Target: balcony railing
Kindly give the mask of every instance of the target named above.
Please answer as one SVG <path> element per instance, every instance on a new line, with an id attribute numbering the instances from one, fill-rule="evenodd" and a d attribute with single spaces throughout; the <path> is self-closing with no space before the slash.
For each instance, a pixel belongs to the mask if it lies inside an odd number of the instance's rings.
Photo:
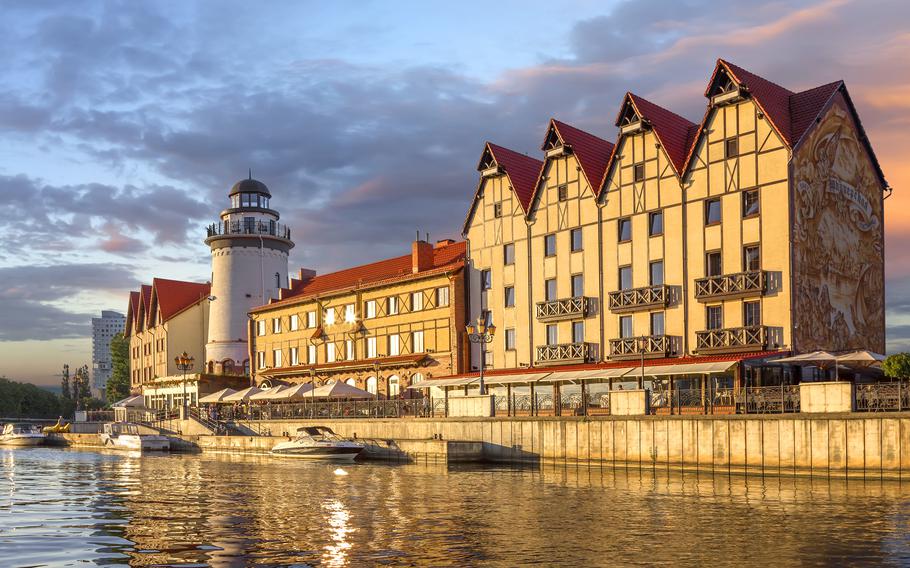
<path id="1" fill-rule="evenodd" d="M 667 305 L 668 301 L 667 285 L 657 285 L 639 288 L 621 290 L 609 293 L 609 308 L 612 312 L 617 313 L 627 312 Z"/>
<path id="2" fill-rule="evenodd" d="M 717 353 L 747 351 L 757 349 L 763 349 L 767 346 L 768 334 L 768 328 L 764 326 L 753 326 L 749 327 L 740 327 L 709 330 L 696 332 L 696 350 L 701 353 Z"/>
<path id="3" fill-rule="evenodd" d="M 580 343 L 573 343 L 561 344 L 538 346 L 536 350 L 536 357 L 538 365 L 547 365 L 567 363 L 576 363 L 587 362 L 593 358 L 594 354 L 594 344 L 582 342 Z"/>
<path id="4" fill-rule="evenodd" d="M 609 341 L 610 357 L 617 360 L 628 359 L 664 357 L 669 356 L 671 349 L 671 337 L 664 335 L 653 335 L 647 336 L 613 339 Z"/>
<path id="5" fill-rule="evenodd" d="M 207 227 L 207 235 L 209 238 L 217 236 L 244 235 L 255 235 L 272 236 L 290 240 L 291 236 L 290 230 L 286 225 L 276 222 L 270 222 L 256 221 L 251 223 L 238 221 L 224 221 L 226 222 L 214 223 Z"/>
<path id="6" fill-rule="evenodd" d="M 589 298 L 585 297 L 575 297 L 571 298 L 550 301 L 538 302 L 536 308 L 536 316 L 539 321 L 544 322 L 556 321 L 586 316 L 589 302 Z"/>
<path id="7" fill-rule="evenodd" d="M 724 275 L 706 277 L 695 280 L 695 297 L 699 300 L 704 300 L 720 298 L 738 298 L 750 296 L 761 295 L 765 292 L 767 277 L 766 271 L 750 271 Z"/>

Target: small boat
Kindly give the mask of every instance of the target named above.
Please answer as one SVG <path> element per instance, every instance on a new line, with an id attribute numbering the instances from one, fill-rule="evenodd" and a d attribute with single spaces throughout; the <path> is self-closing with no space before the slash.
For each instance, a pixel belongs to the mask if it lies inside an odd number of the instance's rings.
<path id="1" fill-rule="evenodd" d="M 108 448 L 145 452 L 146 451 L 168 451 L 170 447 L 170 440 L 164 436 L 152 434 L 141 434 L 137 425 L 130 423 L 106 423 L 100 437 L 103 445 Z"/>
<path id="2" fill-rule="evenodd" d="M 336 435 L 329 427 L 315 426 L 313 427 L 302 427 L 297 430 L 298 436 L 293 440 L 279 443 L 271 449 L 271 454 L 297 458 L 343 460 L 352 460 L 364 450 L 364 444 L 352 441 Z"/>
<path id="3" fill-rule="evenodd" d="M 20 423 L 6 423 L 0 435 L 0 445 L 15 446 L 35 446 L 43 444 L 46 439 L 46 435 L 40 431 L 37 427 L 30 424 Z"/>

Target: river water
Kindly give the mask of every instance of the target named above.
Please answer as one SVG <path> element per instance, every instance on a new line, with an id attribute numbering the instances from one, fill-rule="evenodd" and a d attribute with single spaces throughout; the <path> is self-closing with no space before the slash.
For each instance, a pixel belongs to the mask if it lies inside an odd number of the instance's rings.
<path id="1" fill-rule="evenodd" d="M 0 449 L 0 566 L 150 565 L 159 566 L 509 566 L 534 565 L 603 566 L 628 565 L 787 565 L 910 564 L 910 485 L 897 482 L 746 477 L 647 470 L 545 465 L 534 469 L 378 464 L 326 464 L 259 456 L 196 454 L 144 456 L 53 448 Z"/>

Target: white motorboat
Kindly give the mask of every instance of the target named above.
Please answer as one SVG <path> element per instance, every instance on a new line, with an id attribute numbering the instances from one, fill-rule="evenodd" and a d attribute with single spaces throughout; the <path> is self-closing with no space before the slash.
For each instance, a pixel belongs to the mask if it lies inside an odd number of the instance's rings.
<path id="1" fill-rule="evenodd" d="M 24 423 L 6 423 L 0 435 L 0 445 L 15 446 L 35 446 L 43 444 L 46 439 L 46 435 L 33 425 Z"/>
<path id="2" fill-rule="evenodd" d="M 318 426 L 312 427 L 302 427 L 297 430 L 298 436 L 293 440 L 279 443 L 271 449 L 271 454 L 299 458 L 339 460 L 352 460 L 364 450 L 364 444 L 345 439 L 335 434 L 330 428 Z"/>
<path id="3" fill-rule="evenodd" d="M 105 423 L 103 431 L 100 435 L 103 445 L 108 448 L 143 452 L 148 451 L 168 451 L 170 447 L 170 440 L 164 436 L 153 434 L 141 434 L 136 424 L 128 423 Z"/>

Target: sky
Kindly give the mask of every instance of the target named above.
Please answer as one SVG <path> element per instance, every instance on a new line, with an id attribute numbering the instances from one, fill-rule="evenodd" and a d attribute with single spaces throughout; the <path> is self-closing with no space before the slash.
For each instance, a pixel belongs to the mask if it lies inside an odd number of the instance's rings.
<path id="1" fill-rule="evenodd" d="M 250 170 L 272 190 L 272 203 L 296 235 L 290 271 L 302 266 L 324 272 L 406 252 L 417 229 L 433 239 L 456 238 L 476 185 L 476 164 L 486 139 L 537 156 L 550 116 L 612 141 L 617 136 L 613 123 L 624 93 L 633 91 L 698 123 L 706 106 L 703 91 L 719 56 L 795 91 L 844 78 L 894 195 L 886 201 L 886 275 L 888 351 L 910 350 L 910 120 L 910 4 L 903 0 L 773 2 L 674 0 L 535 2 L 529 0 L 490 2 L 64 2 L 5 2 L 0 53 L 0 271 L 0 376 L 54 385 L 62 364 L 90 364 L 90 318 L 106 308 L 125 312 L 129 290 L 156 277 L 206 281 L 211 273 L 204 229 L 227 205 L 227 190 Z"/>

